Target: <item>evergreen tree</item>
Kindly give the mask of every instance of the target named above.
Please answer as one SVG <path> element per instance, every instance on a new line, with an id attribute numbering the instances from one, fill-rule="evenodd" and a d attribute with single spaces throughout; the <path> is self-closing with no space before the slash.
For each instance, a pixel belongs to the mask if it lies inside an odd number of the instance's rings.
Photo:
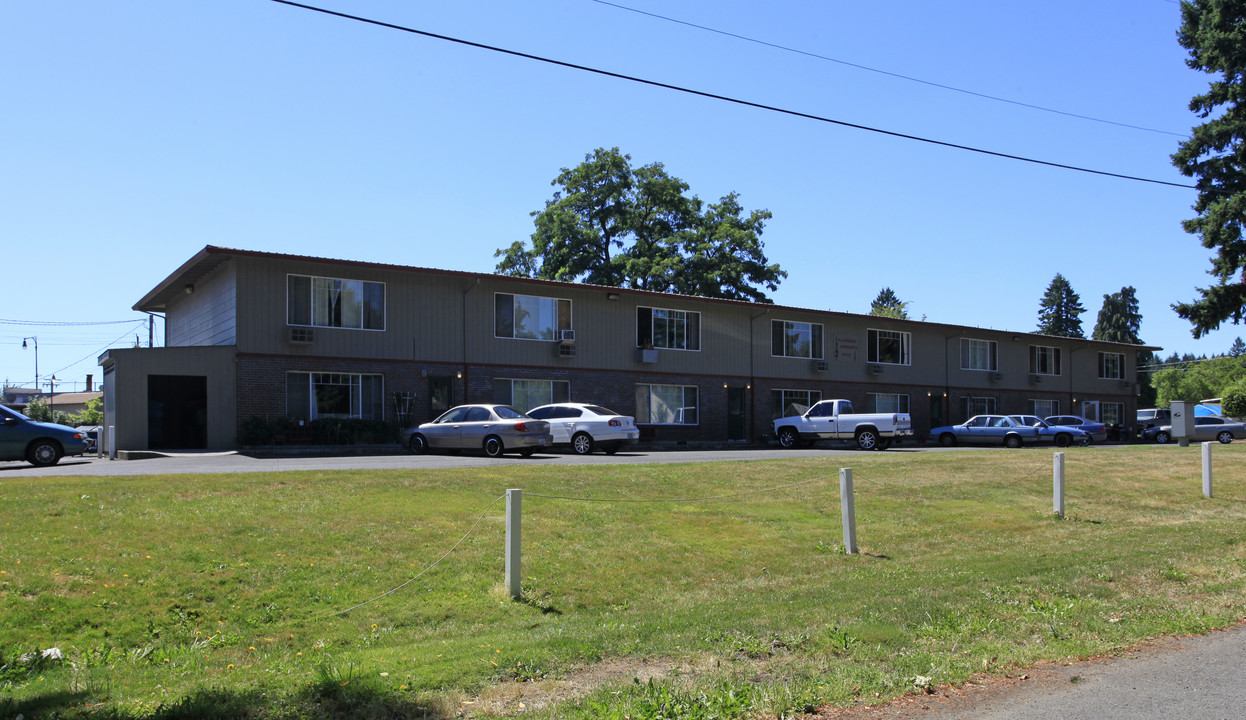
<path id="1" fill-rule="evenodd" d="M 908 303 L 901 301 L 890 287 L 884 287 L 872 303 L 869 315 L 902 319 L 909 319 L 907 312 Z"/>
<path id="2" fill-rule="evenodd" d="M 1142 344 L 1139 336 L 1142 317 L 1139 312 L 1139 305 L 1135 295 L 1135 288 L 1127 286 L 1117 293 L 1103 295 L 1103 306 L 1099 312 L 1096 324 L 1091 337 L 1096 340 L 1135 344 Z"/>
<path id="3" fill-rule="evenodd" d="M 1236 358 L 1243 356 L 1246 352 L 1246 342 L 1245 344 L 1240 336 L 1235 339 L 1228 352 L 1229 356 Z"/>
<path id="4" fill-rule="evenodd" d="M 1080 298 L 1062 274 L 1056 273 L 1040 303 L 1038 332 L 1042 334 L 1067 337 L 1084 338 L 1080 316 L 1086 310 L 1080 303 Z"/>

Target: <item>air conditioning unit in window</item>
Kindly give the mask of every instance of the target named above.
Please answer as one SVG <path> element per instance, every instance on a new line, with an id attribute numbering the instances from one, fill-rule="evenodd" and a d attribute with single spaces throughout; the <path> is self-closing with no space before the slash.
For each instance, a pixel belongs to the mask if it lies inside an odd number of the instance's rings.
<path id="1" fill-rule="evenodd" d="M 992 372 L 990 378 L 993 382 L 999 382 L 1003 380 L 1003 374 L 1000 372 Z"/>
<path id="2" fill-rule="evenodd" d="M 558 345 L 558 357 L 563 358 L 572 358 L 576 357 L 576 347 L 574 344 L 567 342 L 560 342 Z"/>
<path id="3" fill-rule="evenodd" d="M 559 341 L 563 343 L 571 343 L 575 342 L 575 330 L 559 330 Z"/>
<path id="4" fill-rule="evenodd" d="M 883 374 L 883 365 L 876 363 L 870 363 L 868 367 L 870 374 L 877 375 Z"/>
<path id="5" fill-rule="evenodd" d="M 1031 384 L 1037 384 L 1041 383 L 1043 378 L 1041 374 L 1034 373 L 1030 373 L 1028 377 Z"/>
<path id="6" fill-rule="evenodd" d="M 314 340 L 314 332 L 312 328 L 302 327 L 290 327 L 288 330 L 288 341 L 293 344 L 311 344 Z"/>
<path id="7" fill-rule="evenodd" d="M 828 371 L 829 367 L 827 360 L 815 360 L 813 364 L 815 371 L 820 373 Z"/>

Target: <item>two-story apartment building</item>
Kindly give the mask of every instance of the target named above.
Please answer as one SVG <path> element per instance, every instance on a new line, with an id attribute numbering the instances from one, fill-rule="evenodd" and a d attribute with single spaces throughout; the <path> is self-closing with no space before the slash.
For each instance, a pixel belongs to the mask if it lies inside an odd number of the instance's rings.
<path id="1" fill-rule="evenodd" d="M 595 402 L 635 417 L 645 439 L 671 441 L 759 441 L 769 434 L 771 419 L 824 398 L 847 397 L 861 410 L 910 412 L 917 433 L 979 413 L 1079 414 L 1124 424 L 1135 412 L 1135 354 L 1146 347 L 772 305 L 482 274 L 231 249 L 207 246 L 147 293 L 133 309 L 166 317 L 165 348 L 111 350 L 103 355 L 106 425 L 114 426 L 117 449 L 235 448 L 240 425 L 250 417 L 306 419 L 340 417 L 425 422 L 456 403 L 498 401 L 526 409 L 554 400 Z"/>

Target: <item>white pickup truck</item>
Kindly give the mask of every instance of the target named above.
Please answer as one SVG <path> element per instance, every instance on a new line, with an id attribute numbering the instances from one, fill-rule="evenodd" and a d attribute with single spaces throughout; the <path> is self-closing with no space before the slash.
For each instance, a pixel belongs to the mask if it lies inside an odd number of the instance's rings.
<path id="1" fill-rule="evenodd" d="M 820 439 L 853 440 L 861 450 L 885 450 L 896 440 L 913 435 L 910 415 L 903 413 L 854 414 L 851 401 L 840 399 L 818 401 L 802 415 L 779 418 L 773 422 L 775 435 L 781 447 L 791 449 Z"/>

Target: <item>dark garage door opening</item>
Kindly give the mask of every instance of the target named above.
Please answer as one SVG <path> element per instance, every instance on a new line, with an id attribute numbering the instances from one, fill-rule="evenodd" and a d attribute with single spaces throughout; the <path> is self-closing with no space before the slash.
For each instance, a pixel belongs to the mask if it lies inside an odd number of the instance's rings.
<path id="1" fill-rule="evenodd" d="M 207 445 L 207 376 L 187 376 L 153 375 L 148 377 L 148 449 L 205 449 Z"/>

